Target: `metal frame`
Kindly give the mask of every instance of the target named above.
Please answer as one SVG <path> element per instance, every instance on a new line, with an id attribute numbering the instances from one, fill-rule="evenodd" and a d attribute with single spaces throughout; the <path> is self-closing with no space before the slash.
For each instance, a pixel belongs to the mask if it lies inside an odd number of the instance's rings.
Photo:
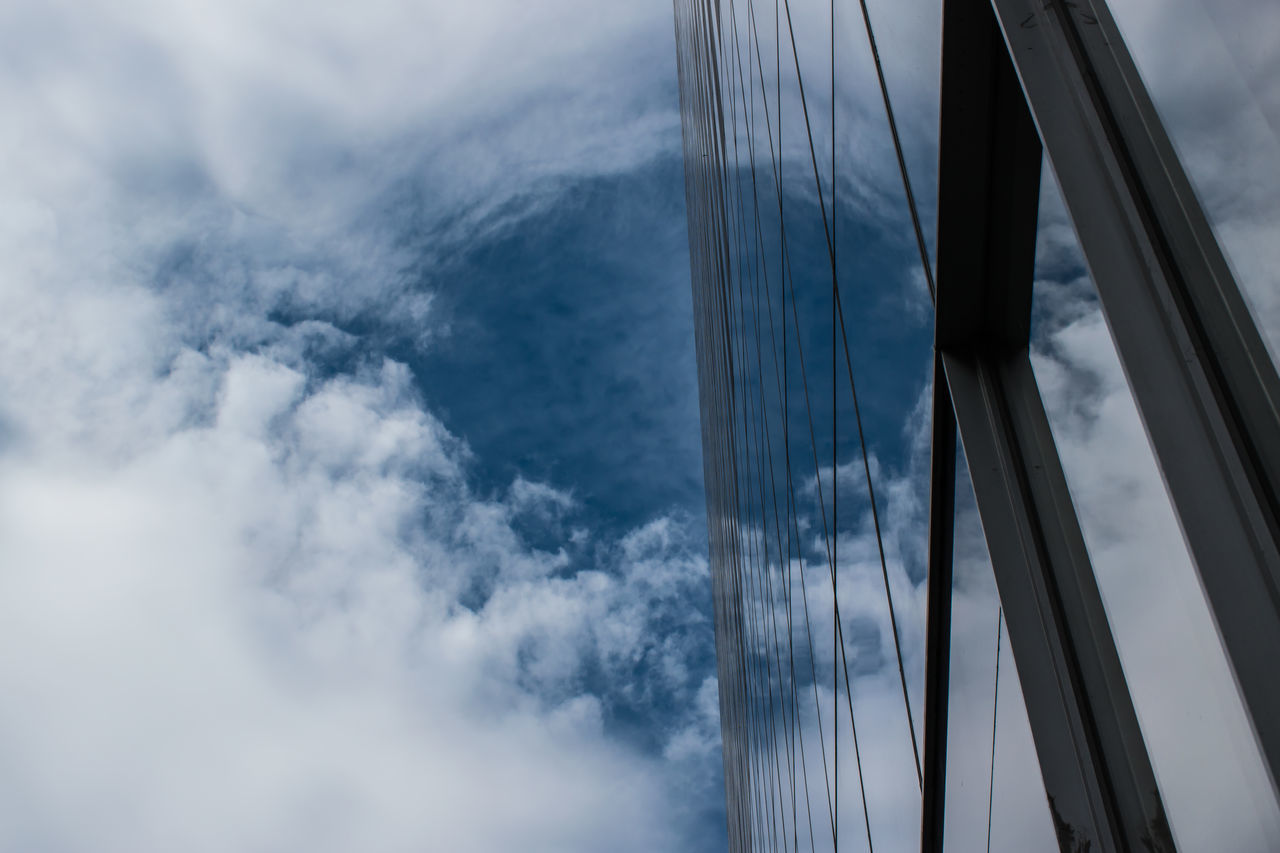
<path id="1" fill-rule="evenodd" d="M 1104 1 L 1054 2 L 1045 7 L 1032 0 L 994 0 L 996 10 L 1093 276 L 1105 315 L 1224 644 L 1274 787 L 1280 779 L 1280 683 L 1275 666 L 1280 640 L 1280 378 Z"/>
<path id="2" fill-rule="evenodd" d="M 947 0 L 944 7 L 935 379 L 950 395 L 935 390 L 930 570 L 926 681 L 926 712 L 946 715 L 955 442 L 945 429 L 952 407 L 966 453 L 1061 849 L 1174 850 L 1160 798 L 1027 355 L 1041 142 L 1057 175 L 1119 353 L 1225 646 L 1273 786 L 1280 777 L 1280 683 L 1273 664 L 1280 649 L 1280 379 L 1104 0 Z M 927 719 L 922 850 L 941 850 L 945 780 L 945 720 Z"/>
<path id="3" fill-rule="evenodd" d="M 945 0 L 938 222 L 922 849 L 939 850 L 943 841 L 956 441 L 965 449 L 1060 846 L 1067 851 L 1173 850 L 1154 775 L 1027 354 L 1041 157 L 1045 155 L 1057 175 L 1120 357 L 1197 570 L 1274 789 L 1280 779 L 1280 680 L 1273 674 L 1280 649 L 1280 379 L 1104 0 Z M 694 291 L 712 558 L 728 569 L 715 580 L 723 720 L 727 732 L 751 729 L 737 573 L 737 453 L 731 427 L 735 409 L 725 283 L 730 267 L 720 8 L 713 0 L 688 0 L 675 6 L 692 267 Z M 724 749 L 729 834 L 738 847 L 753 839 L 750 746 L 739 736 Z"/>
<path id="4" fill-rule="evenodd" d="M 923 781 L 922 792 L 922 851 L 941 851 L 943 846 L 945 802 L 953 565 L 957 435 L 955 417 L 940 355 L 935 353 L 933 375 L 931 458 L 930 535 L 926 597 L 927 614 L 926 637 Z"/>
<path id="5" fill-rule="evenodd" d="M 935 348 L 943 372 L 934 379 L 947 385 L 984 527 L 1058 839 L 1064 850 L 1132 851 L 1167 833 L 1157 786 L 1027 354 L 1042 147 L 990 7 L 950 2 L 945 6 L 937 288 Z M 929 843 L 939 849 L 941 820 L 935 820 Z M 935 483 L 935 496 L 955 485 Z M 943 796 L 931 779 L 930 794 Z M 930 552 L 942 550 L 935 539 Z"/>

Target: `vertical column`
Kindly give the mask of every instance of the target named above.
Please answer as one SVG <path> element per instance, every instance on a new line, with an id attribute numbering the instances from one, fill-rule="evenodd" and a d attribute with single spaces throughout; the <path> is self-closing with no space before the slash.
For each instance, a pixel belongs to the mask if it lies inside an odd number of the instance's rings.
<path id="1" fill-rule="evenodd" d="M 939 853 L 943 850 L 945 805 L 953 565 L 956 471 L 956 423 L 940 354 L 935 353 L 933 373 L 930 504 L 927 591 L 923 780 L 921 839 L 921 853 Z"/>

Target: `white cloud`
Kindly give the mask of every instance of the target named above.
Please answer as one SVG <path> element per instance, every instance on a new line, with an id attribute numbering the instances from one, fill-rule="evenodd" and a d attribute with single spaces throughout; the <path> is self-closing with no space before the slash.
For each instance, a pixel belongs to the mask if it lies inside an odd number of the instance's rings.
<path id="1" fill-rule="evenodd" d="M 530 849 L 673 849 L 677 827 L 652 821 L 685 809 L 716 759 L 715 681 L 696 672 L 692 592 L 705 586 L 705 566 L 669 519 L 600 546 L 597 570 L 569 572 L 566 552 L 593 538 L 579 527 L 553 552 L 526 545 L 513 522 L 521 513 L 557 519 L 572 512 L 571 492 L 518 478 L 504 497 L 473 495 L 467 480 L 469 450 L 424 408 L 403 365 L 372 359 L 338 378 L 325 375 L 325 356 L 355 347 L 345 322 L 369 315 L 427 345 L 443 329 L 417 279 L 457 247 L 539 210 L 567 178 L 624 170 L 676 147 L 676 111 L 653 77 L 673 72 L 668 4 L 402 3 L 9 3 L 0 12 L 0 362 L 0 687 L 0 847 L 49 850 Z M 1141 509 L 1161 500 L 1140 460 L 1141 437 L 1114 368 L 1096 362 L 1102 327 L 1072 294 L 1061 309 L 1069 319 L 1037 365 L 1074 478 L 1103 572 L 1151 558 L 1111 534 L 1137 528 L 1176 544 L 1173 526 Z M 1261 125 L 1251 121 L 1229 168 L 1192 150 L 1215 218 L 1268 329 L 1275 329 L 1267 182 L 1240 186 L 1231 176 L 1280 174 L 1243 168 Z M 869 740 L 876 828 L 905 848 L 915 829 L 914 776 L 903 772 L 905 733 L 892 666 L 855 684 Z M 865 55 L 846 116 L 851 187 L 864 211 L 899 209 L 896 172 L 861 165 L 891 162 Z M 877 557 L 864 529 L 840 542 L 848 629 L 874 627 L 886 664 L 890 650 Z M 664 690 L 689 699 L 689 715 L 663 736 L 662 758 L 611 740 L 605 724 L 612 703 L 643 703 Z M 903 624 L 918 625 L 923 603 L 901 568 L 921 512 L 906 479 L 884 488 L 891 511 L 890 572 Z M 907 138 L 931 124 L 934 65 L 888 61 Z M 1039 801 L 1022 728 L 998 769 L 997 793 L 1021 772 L 996 817 L 1034 813 Z M 936 59 L 935 24 L 901 4 L 873 12 L 883 37 Z M 989 650 L 990 599 L 971 572 L 957 604 L 957 630 Z M 1171 778 L 1186 778 L 1211 746 L 1249 751 L 1228 737 L 1172 753 Z M 1167 746 L 1201 707 L 1191 703 L 1165 719 L 1139 708 Z M 1199 65 L 1180 60 L 1151 78 L 1175 90 Z M 589 672 L 623 673 L 640 664 L 653 678 L 589 685 Z M 977 701 L 990 673 L 959 672 L 956 686 Z M 986 726 L 986 707 L 954 712 L 961 732 Z M 807 161 L 800 128 L 787 124 L 788 157 Z M 906 632 L 909 675 L 919 677 L 920 638 Z M 798 37 L 814 29 L 818 10 L 797 7 Z M 809 604 L 819 611 L 827 579 L 812 571 Z M 333 320 L 277 325 L 277 310 Z M 1145 19 L 1152 44 L 1177 15 Z M 805 77 L 820 108 L 824 62 Z M 935 162 L 928 130 L 912 164 Z M 859 19 L 842 21 L 849 44 L 860 43 Z"/>
<path id="2" fill-rule="evenodd" d="M 0 778 L 8 796 L 1 846 L 17 849 L 355 849 L 419 849 L 424 842 L 454 849 L 597 849 L 605 836 L 639 851 L 676 843 L 649 822 L 671 795 L 657 761 L 610 741 L 602 729 L 599 697 L 574 693 L 573 682 L 593 652 L 595 627 L 624 621 L 633 630 L 601 640 L 604 655 L 636 657 L 652 642 L 654 601 L 706 580 L 701 558 L 681 555 L 682 542 L 666 541 L 641 554 L 622 546 L 619 575 L 597 571 L 551 580 L 541 573 L 502 585 L 477 613 L 459 607 L 456 595 L 488 564 L 553 559 L 528 550 L 499 519 L 478 534 L 467 521 L 479 503 L 468 491 L 458 445 L 416 402 L 406 370 L 390 363 L 363 376 L 316 381 L 262 356 L 227 355 L 202 365 L 216 376 L 214 401 L 194 399 L 211 383 L 188 383 L 188 408 L 212 408 L 213 418 L 171 431 L 136 452 L 105 458 L 75 440 L 15 443 L 5 458 L 0 500 L 4 637 L 0 679 L 11 698 L 0 718 L 0 740 L 10 758 Z M 117 391 L 141 400 L 127 424 L 155 433 L 169 412 L 147 417 L 167 388 L 143 380 Z M 79 417 L 92 418 L 93 394 L 63 402 Z M 18 413 L 19 435 L 40 425 Z M 117 424 L 108 420 L 89 429 L 89 440 Z"/>
<path id="3" fill-rule="evenodd" d="M 678 850 L 713 777 L 715 730 L 708 729 L 697 595 L 706 583 L 705 562 L 683 523 L 662 519 L 613 544 L 579 528 L 556 532 L 551 551 L 528 545 L 516 521 L 567 524 L 576 508 L 570 492 L 518 477 L 504 496 L 475 495 L 469 482 L 471 451 L 426 408 L 405 365 L 370 355 L 345 325 L 362 316 L 427 345 L 442 329 L 421 281 L 449 251 L 535 211 L 564 181 L 622 171 L 675 149 L 677 111 L 665 90 L 671 9 L 662 3 L 607 6 L 571 0 L 536 7 L 497 0 L 484 4 L 341 3 L 8 4 L 0 12 L 0 178 L 7 190 L 0 208 L 0 687 L 10 699 L 0 711 L 0 848 L 54 850 Z M 610 728 L 611 714 L 665 702 L 657 749 L 620 740 Z M 566 553 L 593 541 L 595 564 L 571 569 Z M 652 684 L 636 682 L 632 667 L 653 671 Z"/>
<path id="4" fill-rule="evenodd" d="M 231 325 L 251 339 L 262 314 L 280 306 L 344 318 L 371 312 L 412 329 L 426 325 L 431 295 L 412 292 L 414 283 L 441 256 L 540 207 L 567 178 L 627 170 L 659 152 L 675 153 L 678 135 L 669 39 L 670 9 L 662 3 L 610 5 L 568 0 L 538 7 L 499 0 L 457 8 L 392 0 L 370 4 L 204 3 L 158 4 L 139 0 L 123 4 L 8 4 L 0 14 L 0 45 L 6 57 L 0 95 L 10 121 L 0 138 L 6 233 L 38 236 L 57 247 L 46 270 L 183 291 L 189 323 L 212 333 Z"/>

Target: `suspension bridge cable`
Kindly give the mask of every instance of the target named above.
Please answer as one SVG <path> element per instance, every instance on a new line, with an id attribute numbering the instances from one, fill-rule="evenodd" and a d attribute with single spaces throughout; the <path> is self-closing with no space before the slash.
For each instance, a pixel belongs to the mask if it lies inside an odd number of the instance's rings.
<path id="1" fill-rule="evenodd" d="M 835 835 L 835 811 L 830 782 L 830 774 L 826 750 L 815 660 L 815 655 L 803 561 L 803 557 L 798 555 L 798 564 L 800 569 L 806 638 L 809 655 L 811 680 L 814 694 L 815 712 L 819 734 L 824 782 L 826 789 L 829 821 L 832 825 L 833 839 Z M 735 8 L 731 1 L 729 5 L 732 24 L 735 34 L 735 47 L 737 29 Z M 738 57 L 739 83 L 741 80 L 740 47 L 735 51 Z M 789 492 L 794 492 L 789 485 Z M 807 767 L 805 773 L 807 783 Z"/>
<path id="2" fill-rule="evenodd" d="M 989 778 L 988 806 L 986 844 L 987 853 L 990 853 L 993 805 L 994 777 L 997 726 L 999 673 L 1003 623 L 1003 610 L 998 605 L 997 634 L 993 696 L 992 736 Z"/>
<path id="3" fill-rule="evenodd" d="M 900 137 L 866 0 L 859 0 L 868 40 L 874 63 L 896 155 L 922 266 L 931 301 L 936 301 L 936 288 L 928 251 L 918 211 L 918 207 L 912 187 Z"/>
<path id="4" fill-rule="evenodd" d="M 722 722 L 726 732 L 726 782 L 732 793 L 728 818 L 736 849 L 753 849 L 765 835 L 772 851 L 782 844 L 798 850 L 801 820 L 806 821 L 811 849 L 815 844 L 804 718 L 800 701 L 804 650 L 808 655 L 833 844 L 839 845 L 839 678 L 843 670 L 868 846 L 872 846 L 869 816 L 839 599 L 839 353 L 842 342 L 907 719 L 919 781 L 920 763 L 894 603 L 841 298 L 836 238 L 838 201 L 835 10 L 830 3 L 831 212 L 828 218 L 789 1 L 774 1 L 774 87 L 767 86 L 753 0 L 747 3 L 746 71 L 735 2 L 675 1 L 692 266 L 694 270 L 699 369 L 704 381 L 703 422 L 718 648 L 722 648 Z M 782 15 L 784 9 L 830 263 L 832 315 L 832 443 L 830 524 L 811 401 L 783 186 Z M 832 764 L 828 766 L 810 609 L 790 432 L 793 332 L 832 588 L 833 631 Z M 777 201 L 777 259 L 769 258 L 759 194 L 756 106 L 763 109 Z M 927 281 L 933 294 L 932 274 L 865 0 L 862 6 Z M 778 402 L 782 417 L 784 483 L 778 483 L 768 404 L 761 305 L 767 313 Z M 750 205 L 745 194 L 739 136 L 745 134 L 751 177 Z M 771 539 L 777 546 L 777 590 L 773 582 Z M 778 292 L 769 284 L 771 261 L 777 263 Z M 801 587 L 802 613 L 793 610 L 796 581 Z M 771 87 L 776 114 L 776 149 L 769 103 Z M 748 330 L 754 327 L 754 374 Z M 786 650 L 778 633 L 785 619 Z M 783 800 L 789 792 L 790 827 Z M 798 814 L 802 788 L 806 815 Z M 803 618 L 805 638 L 795 636 Z M 776 324 L 781 320 L 781 359 Z M 782 317 L 774 317 L 775 297 Z"/>
<path id="5" fill-rule="evenodd" d="M 852 703 L 852 684 L 849 676 L 847 656 L 844 645 L 842 624 L 839 614 L 838 600 L 833 600 L 834 619 L 839 639 L 841 664 L 845 678 L 846 696 L 850 718 L 864 811 L 864 823 L 867 828 L 869 846 L 873 847 L 870 836 L 869 816 L 865 794 L 865 782 L 862 771 L 856 725 L 856 716 Z M 859 405 L 853 378 L 848 346 L 844 331 L 843 315 L 837 289 L 837 306 L 845 352 L 845 360 L 848 367 L 856 420 L 863 456 L 864 468 L 867 464 L 865 442 L 862 431 Z M 771 165 L 774 171 L 774 183 L 781 211 L 782 186 L 780 165 L 781 155 L 781 139 L 776 153 L 774 149 L 771 131 L 768 135 Z M 749 2 L 748 11 L 756 48 L 757 67 L 763 94 L 766 88 L 763 73 L 764 62 L 760 55 L 758 30 L 753 11 L 753 7 Z M 880 549 L 882 573 L 886 573 L 884 555 L 873 488 L 870 492 L 872 513 Z M 762 105 L 766 115 L 766 125 L 771 126 L 767 97 L 762 97 Z M 780 23 L 777 19 L 777 6 L 775 2 L 775 36 L 780 35 Z M 775 66 L 780 72 L 780 58 L 775 58 Z M 772 312 L 770 307 L 770 319 L 771 337 L 773 327 Z M 869 490 L 872 480 L 868 477 Z M 777 358 L 775 341 L 775 365 Z M 775 50 L 777 50 L 777 39 L 775 39 Z M 780 81 L 778 89 L 780 99 Z M 902 667 L 899 671 L 902 677 Z"/>
<path id="6" fill-rule="evenodd" d="M 863 792 L 865 802 L 865 785 L 863 781 L 861 771 L 860 752 L 857 748 L 856 727 L 856 720 L 854 716 L 850 698 L 850 709 L 851 721 L 853 721 L 855 746 L 855 755 L 858 759 L 860 782 L 860 788 Z M 838 630 L 841 637 L 841 662 L 845 671 L 846 677 L 846 686 L 848 686 L 848 681 L 847 658 L 843 650 L 842 630 L 837 619 Z M 778 168 L 778 159 L 777 155 L 773 150 L 773 141 L 770 134 L 770 159 L 776 172 Z M 789 275 L 790 258 L 784 258 L 785 265 L 783 273 Z M 775 174 L 775 188 L 781 197 L 781 185 Z M 768 119 L 768 104 L 766 98 L 764 102 L 764 108 L 766 112 L 766 116 Z M 758 33 L 758 29 L 756 29 L 757 36 L 754 40 L 757 45 L 759 44 Z M 760 80 L 763 88 L 764 85 L 763 73 L 761 72 Z M 870 823 L 864 812 L 864 823 Z M 786 243 L 784 240 L 784 254 L 789 252 L 786 248 Z M 750 18 L 752 9 L 749 4 L 749 16 Z M 763 68 L 762 60 L 757 66 Z M 811 435 L 811 447 L 813 446 L 812 437 Z M 810 425 L 812 426 L 810 414 Z M 770 120 L 768 124 L 773 124 Z M 784 322 L 784 332 L 786 331 Z"/>
<path id="7" fill-rule="evenodd" d="M 839 727 L 838 713 L 839 677 L 836 658 L 836 646 L 839 635 L 836 624 L 836 606 L 838 602 L 838 581 L 839 567 L 838 550 L 839 524 L 838 503 L 839 487 L 838 398 L 835 307 L 838 277 L 836 264 L 838 255 L 836 237 L 837 185 L 836 152 L 836 102 L 835 1 L 829 0 L 831 123 L 831 174 L 833 251 L 831 261 L 832 280 L 831 299 L 831 310 L 832 446 L 832 525 L 833 532 L 832 557 L 832 589 L 833 609 L 832 654 L 833 692 L 832 698 L 834 787 L 833 851 L 839 849 Z"/>
<path id="8" fill-rule="evenodd" d="M 923 779 L 918 744 L 907 684 L 900 637 L 883 544 L 883 538 L 865 441 L 842 305 L 837 287 L 837 312 L 844 341 L 845 354 L 866 479 L 890 619 L 907 722 L 919 788 L 923 790 Z M 791 44 L 812 164 L 829 256 L 834 263 L 834 247 L 827 219 L 817 164 L 816 153 L 803 85 L 803 77 L 799 62 L 788 0 L 784 0 Z"/>

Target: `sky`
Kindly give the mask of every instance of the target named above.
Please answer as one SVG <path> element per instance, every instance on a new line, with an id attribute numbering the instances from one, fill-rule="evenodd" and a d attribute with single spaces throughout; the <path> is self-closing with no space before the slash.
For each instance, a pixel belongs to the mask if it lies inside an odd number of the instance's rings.
<path id="1" fill-rule="evenodd" d="M 0 578 L 0 851 L 720 851 L 727 846 L 671 4 L 663 2 L 370 0 L 361 4 L 283 0 L 10 0 L 0 4 Z M 1275 827 L 1274 801 L 1239 802 L 1256 773 L 1236 706 L 1202 689 L 1221 655 L 1069 230 L 1049 191 L 1042 222 L 1035 363 L 1111 612 L 1183 613 L 1198 626 L 1172 654 L 1138 618 L 1119 639 L 1129 671 L 1154 673 L 1134 692 L 1183 839 L 1214 838 L 1220 822 L 1251 827 L 1244 851 Z M 1228 25 L 1268 6 L 1233 0 L 1219 50 L 1205 47 L 1199 65 L 1243 95 L 1231 102 L 1161 46 L 1202 25 L 1189 1 L 1181 18 L 1133 2 L 1124 20 L 1214 219 L 1270 341 L 1280 332 L 1275 280 L 1277 77 L 1263 34 Z M 864 57 L 851 78 L 847 241 L 863 249 L 861 275 L 885 286 L 859 313 L 861 355 L 883 379 L 870 396 L 876 461 L 894 510 L 894 580 L 909 624 L 922 624 L 918 542 L 929 312 L 911 259 L 890 151 Z M 936 4 L 872 2 L 927 221 L 936 159 Z M 973 507 L 962 507 L 956 648 L 953 677 L 957 760 L 988 742 L 995 600 Z M 1016 690 L 1002 688 L 996 823 L 1008 850 L 1043 830 L 1033 758 Z M 904 745 L 884 644 L 885 614 L 869 592 L 846 611 L 865 637 L 868 722 L 887 769 Z M 897 771 L 883 770 L 874 799 L 888 849 L 909 849 L 917 808 Z M 985 806 L 985 757 L 954 792 L 960 816 Z M 851 518 L 847 591 L 865 579 L 867 539 Z M 1185 738 L 1188 721 L 1221 720 L 1222 737 Z M 908 636 L 910 673 L 919 674 L 921 638 Z M 1172 610 L 1150 605 L 1150 590 L 1167 590 Z M 1187 785 L 1193 766 L 1222 785 Z M 822 9 L 796 4 L 814 27 Z M 1229 119 L 1231 150 L 1215 145 Z M 857 18 L 840 19 L 854 45 Z"/>
<path id="2" fill-rule="evenodd" d="M 0 850 L 713 850 L 723 848 L 723 811 L 676 92 L 669 5 L 585 3 L 143 3 L 0 4 L 2 296 L 0 440 L 0 683 L 9 700 L 0 713 Z"/>

